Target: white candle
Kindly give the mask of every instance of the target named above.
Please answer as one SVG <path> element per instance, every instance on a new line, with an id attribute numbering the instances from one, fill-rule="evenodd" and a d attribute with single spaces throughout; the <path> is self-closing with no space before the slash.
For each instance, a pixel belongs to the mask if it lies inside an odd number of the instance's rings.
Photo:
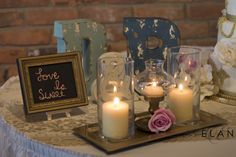
<path id="1" fill-rule="evenodd" d="M 157 86 L 156 82 L 153 82 L 151 86 L 147 86 L 143 89 L 143 93 L 145 96 L 154 97 L 162 97 L 163 95 L 163 88 L 161 86 Z"/>
<path id="2" fill-rule="evenodd" d="M 103 109 L 102 116 L 102 131 L 104 136 L 113 139 L 122 139 L 128 136 L 129 116 L 129 105 L 126 103 L 122 101 L 117 97 L 115 97 L 113 101 L 110 101 L 103 104 L 102 109 Z"/>
<path id="3" fill-rule="evenodd" d="M 193 91 L 190 89 L 186 87 L 184 88 L 185 87 L 181 84 L 179 84 L 178 88 L 176 88 L 171 91 L 170 90 L 169 97 L 170 103 L 170 107 L 173 113 L 174 113 L 176 117 L 176 121 L 178 122 L 182 122 L 187 121 L 192 119 L 193 111 Z"/>

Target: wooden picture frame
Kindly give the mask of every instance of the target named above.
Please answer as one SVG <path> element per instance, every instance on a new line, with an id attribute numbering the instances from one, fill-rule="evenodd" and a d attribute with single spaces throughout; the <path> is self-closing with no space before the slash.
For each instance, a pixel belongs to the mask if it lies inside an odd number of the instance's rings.
<path id="1" fill-rule="evenodd" d="M 81 57 L 79 53 L 67 53 L 63 54 L 60 54 L 32 57 L 21 58 L 17 59 L 18 70 L 19 74 L 25 113 L 28 114 L 57 110 L 87 105 L 88 101 L 85 82 L 84 75 L 82 68 L 82 61 Z"/>

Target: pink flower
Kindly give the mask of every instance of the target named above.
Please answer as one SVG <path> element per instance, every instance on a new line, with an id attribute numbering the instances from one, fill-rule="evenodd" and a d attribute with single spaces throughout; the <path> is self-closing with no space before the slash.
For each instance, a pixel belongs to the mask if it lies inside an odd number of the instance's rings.
<path id="1" fill-rule="evenodd" d="M 178 63 L 183 63 L 186 59 L 187 56 L 185 55 L 180 55 L 178 61 L 180 62 Z"/>
<path id="2" fill-rule="evenodd" d="M 183 65 L 185 70 L 186 70 L 187 73 L 191 73 L 195 71 L 198 65 L 197 61 L 192 57 L 190 56 L 184 55 L 180 55 L 178 60 L 181 66 L 182 65 Z"/>
<path id="3" fill-rule="evenodd" d="M 148 126 L 151 132 L 155 132 L 158 133 L 160 131 L 165 131 L 169 129 L 175 121 L 176 119 L 174 114 L 168 109 L 159 109 L 157 110 L 156 110 L 150 119 L 148 123 Z"/>

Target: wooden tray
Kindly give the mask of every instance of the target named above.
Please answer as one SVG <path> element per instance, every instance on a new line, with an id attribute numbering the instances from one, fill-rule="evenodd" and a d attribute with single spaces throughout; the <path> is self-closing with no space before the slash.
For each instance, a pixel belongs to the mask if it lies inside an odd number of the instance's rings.
<path id="1" fill-rule="evenodd" d="M 98 124 L 92 124 L 74 129 L 74 134 L 84 139 L 96 147 L 104 151 L 108 154 L 115 153 L 124 150 L 132 148 L 146 144 L 154 141 L 163 140 L 163 139 L 179 135 L 184 134 L 198 130 L 209 127 L 225 124 L 227 123 L 227 121 L 221 118 L 204 111 L 200 111 L 200 120 L 197 124 L 193 125 L 181 126 L 175 126 L 171 129 L 165 132 L 164 132 L 157 134 L 150 133 L 137 129 L 136 128 L 134 137 L 120 142 L 110 142 L 100 137 L 98 131 Z"/>

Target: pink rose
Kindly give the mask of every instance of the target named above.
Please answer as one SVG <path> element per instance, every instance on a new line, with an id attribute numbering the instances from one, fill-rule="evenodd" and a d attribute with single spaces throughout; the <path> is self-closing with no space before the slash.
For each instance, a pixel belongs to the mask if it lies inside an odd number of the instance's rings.
<path id="1" fill-rule="evenodd" d="M 160 131 L 165 131 L 169 129 L 175 121 L 176 119 L 174 114 L 168 109 L 159 109 L 157 110 L 156 110 L 150 119 L 148 123 L 148 126 L 151 132 L 155 132 L 158 133 Z"/>
<path id="2" fill-rule="evenodd" d="M 195 71 L 198 65 L 197 62 L 193 57 L 184 55 L 180 55 L 179 58 L 179 63 L 183 65 L 185 70 L 186 70 L 187 73 L 191 73 Z"/>

